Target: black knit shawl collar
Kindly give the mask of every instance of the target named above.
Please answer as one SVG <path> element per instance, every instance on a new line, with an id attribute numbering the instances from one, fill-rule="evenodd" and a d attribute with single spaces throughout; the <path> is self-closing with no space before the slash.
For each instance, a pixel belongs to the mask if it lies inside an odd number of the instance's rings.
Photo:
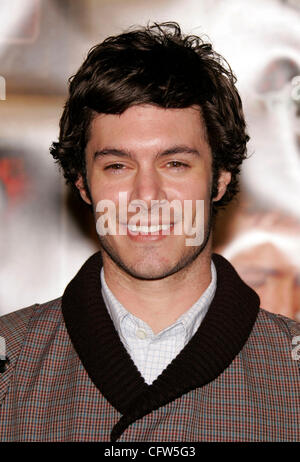
<path id="1" fill-rule="evenodd" d="M 229 262 L 219 255 L 213 254 L 213 259 L 217 272 L 217 289 L 213 300 L 207 313 L 198 330 L 187 345 L 151 385 L 147 385 L 124 347 L 109 315 L 102 297 L 101 290 L 100 270 L 102 265 L 101 255 L 99 251 L 87 261 L 65 290 L 62 301 L 62 312 L 69 336 L 78 355 L 91 380 L 109 402 L 123 415 L 112 431 L 112 441 L 116 440 L 128 425 L 143 416 L 194 389 L 203 386 L 218 377 L 230 364 L 243 347 L 249 336 L 256 319 L 259 308 L 259 296 L 241 280 Z"/>

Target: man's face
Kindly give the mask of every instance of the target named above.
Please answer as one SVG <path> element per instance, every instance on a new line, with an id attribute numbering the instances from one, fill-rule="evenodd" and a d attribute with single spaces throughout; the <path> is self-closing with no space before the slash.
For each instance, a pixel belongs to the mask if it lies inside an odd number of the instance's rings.
<path id="1" fill-rule="evenodd" d="M 87 180 L 96 219 L 100 216 L 95 207 L 101 200 L 112 200 L 118 213 L 120 192 L 126 193 L 128 203 L 141 199 L 146 205 L 146 214 L 149 218 L 153 201 L 180 201 L 184 210 L 184 200 L 191 200 L 193 225 L 196 219 L 196 200 L 204 200 L 205 236 L 208 237 L 210 230 L 210 201 L 212 182 L 212 158 L 211 151 L 205 136 L 205 132 L 199 109 L 194 107 L 182 109 L 165 109 L 150 105 L 130 107 L 122 115 L 106 115 L 100 114 L 95 117 L 90 128 L 90 138 L 86 148 L 86 160 Z M 175 235 L 171 227 L 169 235 L 164 235 L 160 232 L 142 234 L 130 231 L 127 226 L 133 213 L 128 212 L 127 222 L 121 223 L 117 213 L 117 224 L 125 230 L 125 235 L 110 235 L 100 236 L 103 252 L 104 265 L 106 259 L 110 259 L 132 276 L 143 279 L 158 279 L 175 273 L 193 262 L 203 249 L 203 245 L 187 246 L 185 234 Z M 227 172 L 222 172 L 220 179 L 218 201 L 225 191 L 231 175 Z M 76 183 L 84 200 L 90 203 L 81 178 Z M 162 216 L 158 224 L 164 224 Z M 175 220 L 171 213 L 171 222 Z"/>

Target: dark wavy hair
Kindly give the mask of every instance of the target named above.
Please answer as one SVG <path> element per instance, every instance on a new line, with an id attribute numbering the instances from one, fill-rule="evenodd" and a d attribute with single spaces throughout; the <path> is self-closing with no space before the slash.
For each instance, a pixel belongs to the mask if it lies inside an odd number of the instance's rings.
<path id="1" fill-rule="evenodd" d="M 59 141 L 52 144 L 50 151 L 63 170 L 67 183 L 74 184 L 80 174 L 84 179 L 86 190 L 89 195 L 86 178 L 85 150 L 89 137 L 89 130 L 93 117 L 99 113 L 110 114 L 120 114 L 133 105 L 151 104 L 166 108 L 185 108 L 195 105 L 200 106 L 213 159 L 213 175 L 212 198 L 217 194 L 219 172 L 223 169 L 232 173 L 232 179 L 223 198 L 213 205 L 215 212 L 217 207 L 226 205 L 238 191 L 238 176 L 241 163 L 246 157 L 246 144 L 249 139 L 246 129 L 241 100 L 235 85 L 236 79 L 225 59 L 213 50 L 211 44 L 194 35 L 184 35 L 176 22 L 168 22 L 135 29 L 116 36 L 109 37 L 89 51 L 88 55 L 76 74 L 69 79 L 69 93 L 60 122 Z"/>

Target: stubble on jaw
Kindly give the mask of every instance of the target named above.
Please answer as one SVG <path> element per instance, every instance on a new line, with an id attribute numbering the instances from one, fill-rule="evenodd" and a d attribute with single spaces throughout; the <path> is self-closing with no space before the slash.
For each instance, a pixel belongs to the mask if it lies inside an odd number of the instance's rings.
<path id="1" fill-rule="evenodd" d="M 190 269 L 189 268 L 192 264 L 206 248 L 208 244 L 212 229 L 212 203 L 211 201 L 209 212 L 208 223 L 204 234 L 204 238 L 202 244 L 198 246 L 190 246 L 191 251 L 184 253 L 174 265 L 158 274 L 146 274 L 145 270 L 143 275 L 141 271 L 137 271 L 132 265 L 127 265 L 110 244 L 107 236 L 99 236 L 103 261 L 107 257 L 120 269 L 128 275 L 139 280 L 148 280 L 148 281 L 164 279 L 181 271 Z M 149 258 L 149 251 L 147 251 L 147 258 Z"/>

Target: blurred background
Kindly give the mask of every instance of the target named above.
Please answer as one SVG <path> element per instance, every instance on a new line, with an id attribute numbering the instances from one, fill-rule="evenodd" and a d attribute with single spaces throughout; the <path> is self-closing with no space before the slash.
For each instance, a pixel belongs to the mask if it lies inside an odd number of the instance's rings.
<path id="1" fill-rule="evenodd" d="M 183 0 L 0 0 L 0 310 L 0 315 L 34 303 L 46 301 L 61 295 L 66 285 L 83 263 L 98 247 L 92 218 L 84 204 L 70 195 L 49 152 L 49 146 L 58 136 L 58 125 L 67 91 L 67 79 L 76 72 L 91 47 L 109 35 L 117 34 L 133 25 L 144 25 L 149 22 L 178 21 L 185 32 L 205 36 L 211 41 L 215 49 L 227 59 L 238 79 L 237 85 L 242 98 L 251 140 L 248 147 L 249 159 L 245 161 L 241 177 L 241 192 L 237 200 L 219 216 L 216 226 L 214 249 L 232 262 L 244 280 L 259 293 L 262 308 L 300 320 L 300 44 L 300 0 Z"/>

